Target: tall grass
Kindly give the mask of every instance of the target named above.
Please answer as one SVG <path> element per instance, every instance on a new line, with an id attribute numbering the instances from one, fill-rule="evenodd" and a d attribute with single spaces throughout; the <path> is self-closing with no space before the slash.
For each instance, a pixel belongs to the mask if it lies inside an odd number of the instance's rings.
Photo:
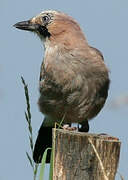
<path id="1" fill-rule="evenodd" d="M 23 77 L 21 77 L 22 82 L 24 86 L 24 89 L 26 101 L 26 104 L 27 108 L 26 106 L 25 116 L 28 126 L 29 139 L 29 143 L 31 152 L 31 156 L 27 151 L 26 154 L 28 159 L 33 171 L 33 180 L 37 180 L 36 179 L 38 168 L 38 164 L 35 163 L 33 159 L 34 144 L 33 141 L 33 133 L 32 129 L 31 116 L 30 105 L 29 96 L 28 87 Z"/>
<path id="2" fill-rule="evenodd" d="M 33 180 L 38 180 L 36 179 L 43 180 L 44 180 L 44 176 L 45 164 L 47 156 L 47 151 L 52 148 L 47 148 L 44 153 L 42 159 L 40 167 L 40 174 L 39 171 L 39 164 L 36 164 L 33 159 L 34 145 L 33 136 L 32 123 L 31 119 L 32 119 L 30 107 L 30 104 L 28 86 L 25 81 L 23 77 L 21 77 L 21 78 L 24 88 L 25 97 L 26 101 L 26 105 L 25 118 L 27 122 L 28 128 L 29 140 L 29 144 L 31 152 L 31 153 L 30 155 L 27 151 L 26 154 L 28 159 L 31 167 L 32 167 L 33 175 Z M 50 167 L 49 176 L 49 180 L 52 180 L 53 178 L 53 149 L 51 155 Z M 39 177 L 36 176 L 39 174 Z"/>

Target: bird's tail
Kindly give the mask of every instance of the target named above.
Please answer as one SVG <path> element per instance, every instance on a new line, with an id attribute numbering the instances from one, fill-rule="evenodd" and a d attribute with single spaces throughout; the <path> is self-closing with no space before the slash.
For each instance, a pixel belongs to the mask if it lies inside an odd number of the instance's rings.
<path id="1" fill-rule="evenodd" d="M 37 163 L 41 163 L 41 162 L 43 155 L 44 151 L 48 148 L 51 148 L 52 146 L 52 127 L 44 127 L 43 124 L 43 122 L 39 130 L 35 145 L 33 154 L 33 158 L 36 164 Z M 50 163 L 51 150 L 48 150 L 46 161 L 46 163 Z"/>

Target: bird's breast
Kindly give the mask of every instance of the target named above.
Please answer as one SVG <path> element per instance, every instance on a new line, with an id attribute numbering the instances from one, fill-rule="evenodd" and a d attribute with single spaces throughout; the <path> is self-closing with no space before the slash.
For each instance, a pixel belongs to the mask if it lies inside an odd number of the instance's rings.
<path id="1" fill-rule="evenodd" d="M 41 67 L 40 88 L 40 97 L 38 102 L 40 110 L 43 114 L 49 115 L 55 119 L 59 119 L 63 118 L 64 114 L 67 113 L 66 122 L 79 122 L 85 119 L 89 119 L 94 117 L 100 111 L 104 104 L 107 97 L 108 90 L 109 84 L 108 74 L 107 70 L 105 70 L 104 66 L 103 61 L 96 62 L 96 60 L 84 59 L 80 59 L 75 57 L 70 54 L 62 54 L 62 52 L 51 49 L 49 54 L 47 51 L 45 55 L 44 61 Z"/>

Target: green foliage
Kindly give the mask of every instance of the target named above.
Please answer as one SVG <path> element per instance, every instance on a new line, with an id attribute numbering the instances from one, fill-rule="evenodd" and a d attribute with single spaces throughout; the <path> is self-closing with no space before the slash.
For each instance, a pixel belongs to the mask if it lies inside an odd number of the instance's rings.
<path id="1" fill-rule="evenodd" d="M 44 174 L 45 164 L 47 156 L 47 151 L 50 150 L 51 150 L 51 148 L 47 148 L 44 153 L 43 156 L 41 163 L 40 172 L 39 180 L 43 180 L 44 178 Z"/>

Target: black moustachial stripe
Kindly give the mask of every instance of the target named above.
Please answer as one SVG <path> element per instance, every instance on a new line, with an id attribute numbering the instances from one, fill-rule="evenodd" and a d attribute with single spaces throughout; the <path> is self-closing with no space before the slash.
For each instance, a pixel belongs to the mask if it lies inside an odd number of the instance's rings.
<path id="1" fill-rule="evenodd" d="M 50 33 L 49 33 L 47 28 L 44 26 L 38 25 L 38 29 L 37 29 L 39 33 L 45 37 L 46 39 L 46 37 L 50 37 Z"/>

